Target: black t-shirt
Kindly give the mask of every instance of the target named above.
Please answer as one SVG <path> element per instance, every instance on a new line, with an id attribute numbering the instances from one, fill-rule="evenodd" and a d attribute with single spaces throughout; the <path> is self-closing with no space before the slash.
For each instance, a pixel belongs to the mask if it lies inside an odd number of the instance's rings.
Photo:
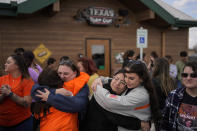
<path id="1" fill-rule="evenodd" d="M 185 92 L 182 103 L 181 104 L 179 108 L 177 123 L 178 123 L 178 130 L 181 131 L 197 131 L 197 97 L 193 97 L 189 95 L 189 94 Z"/>
<path id="2" fill-rule="evenodd" d="M 141 122 L 138 118 L 130 117 L 114 113 L 108 111 L 103 108 L 98 104 L 93 96 L 89 103 L 85 125 L 85 129 L 81 130 L 84 131 L 117 131 L 117 126 L 119 126 L 132 130 L 139 130 L 141 127 Z M 111 79 L 108 83 L 103 85 L 103 88 L 107 89 L 111 94 L 117 94 L 110 88 Z"/>

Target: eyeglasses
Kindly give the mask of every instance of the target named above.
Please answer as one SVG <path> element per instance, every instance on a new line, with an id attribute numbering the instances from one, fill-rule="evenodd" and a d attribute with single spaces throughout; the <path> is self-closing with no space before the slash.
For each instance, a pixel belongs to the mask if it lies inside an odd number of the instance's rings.
<path id="1" fill-rule="evenodd" d="M 197 73 L 190 73 L 192 74 L 186 73 L 181 73 L 181 75 L 183 78 L 187 78 L 189 76 L 192 78 L 197 78 Z"/>
<path id="2" fill-rule="evenodd" d="M 120 84 L 124 86 L 126 86 L 126 82 L 123 80 L 121 80 L 117 77 L 113 77 L 113 80 L 118 81 L 119 81 Z"/>

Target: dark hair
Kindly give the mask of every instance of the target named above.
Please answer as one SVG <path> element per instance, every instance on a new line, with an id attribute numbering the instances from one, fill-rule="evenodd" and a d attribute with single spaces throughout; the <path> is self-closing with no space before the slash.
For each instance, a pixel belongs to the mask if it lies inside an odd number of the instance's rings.
<path id="1" fill-rule="evenodd" d="M 63 86 L 63 82 L 59 76 L 56 70 L 54 70 L 50 68 L 45 68 L 41 73 L 38 78 L 38 84 L 41 85 L 45 85 L 51 88 L 59 88 Z"/>
<path id="2" fill-rule="evenodd" d="M 124 59 L 128 59 L 128 57 L 133 57 L 135 53 L 133 50 L 128 50 L 124 53 L 123 57 Z"/>
<path id="3" fill-rule="evenodd" d="M 62 56 L 60 59 L 60 61 L 65 60 L 69 60 L 69 57 L 67 56 Z"/>
<path id="4" fill-rule="evenodd" d="M 80 75 L 80 72 L 78 68 L 72 61 L 68 59 L 69 60 L 63 60 L 59 62 L 59 66 L 64 65 L 70 67 L 73 72 L 75 72 L 76 70 L 77 75 L 76 73 L 76 77 Z M 58 66 L 58 68 L 59 68 L 59 67 Z"/>
<path id="5" fill-rule="evenodd" d="M 151 109 L 152 119 L 155 121 L 159 119 L 161 115 L 160 115 L 158 103 L 157 98 L 156 92 L 151 80 L 150 76 L 149 75 L 148 70 L 145 64 L 146 63 L 144 63 L 140 61 L 132 61 L 128 63 L 125 68 L 126 69 L 126 73 L 133 73 L 137 74 L 140 78 L 141 79 L 144 81 L 141 83 L 148 92 L 149 96 L 149 98 Z"/>
<path id="6" fill-rule="evenodd" d="M 14 51 L 15 54 L 18 55 L 23 55 L 24 51 L 25 52 L 24 48 L 16 48 Z"/>
<path id="7" fill-rule="evenodd" d="M 143 60 L 145 58 L 146 54 L 144 52 L 142 55 Z M 138 54 L 136 58 L 136 60 L 140 59 L 140 54 Z"/>
<path id="8" fill-rule="evenodd" d="M 54 58 L 52 58 L 50 57 L 47 61 L 47 66 L 48 66 L 54 63 L 55 61 L 56 63 L 56 59 Z"/>
<path id="9" fill-rule="evenodd" d="M 156 59 L 157 57 L 158 59 L 158 56 L 156 52 L 154 51 L 152 51 L 150 55 Z"/>
<path id="10" fill-rule="evenodd" d="M 121 69 L 119 70 L 116 72 L 115 72 L 113 76 L 117 76 L 115 75 L 122 73 L 125 75 L 125 69 Z"/>
<path id="11" fill-rule="evenodd" d="M 30 67 L 33 62 L 35 56 L 34 55 L 32 51 L 25 51 L 23 54 L 24 58 L 26 62 L 27 67 Z"/>
<path id="12" fill-rule="evenodd" d="M 165 57 L 171 64 L 173 61 L 172 56 L 168 55 L 166 55 Z"/>
<path id="13" fill-rule="evenodd" d="M 159 59 L 155 59 L 155 61 L 153 71 L 153 78 L 155 78 L 159 79 L 161 88 L 163 92 L 164 92 L 167 97 L 169 93 L 174 89 L 175 89 L 175 84 L 174 80 L 170 77 L 169 70 L 169 65 L 168 61 L 164 58 L 157 58 Z"/>
<path id="14" fill-rule="evenodd" d="M 26 78 L 30 78 L 29 71 L 28 73 L 28 68 L 26 64 L 23 56 L 14 54 L 14 55 L 9 56 L 13 58 L 12 59 L 16 62 L 15 63 L 18 67 L 20 72 L 22 75 L 22 79 Z"/>
<path id="15" fill-rule="evenodd" d="M 97 72 L 97 68 L 95 62 L 91 59 L 85 58 L 81 58 L 77 61 L 80 62 L 81 62 L 83 67 L 84 67 L 86 73 L 90 75 L 91 75 Z"/>
<path id="16" fill-rule="evenodd" d="M 186 67 L 191 67 L 194 73 L 197 73 L 197 61 L 189 61 L 188 63 L 187 61 L 185 65 L 183 71 L 185 68 Z"/>
<path id="17" fill-rule="evenodd" d="M 181 51 L 180 54 L 181 57 L 187 57 L 187 55 L 188 55 L 186 51 Z"/>
<path id="18" fill-rule="evenodd" d="M 38 84 L 41 86 L 48 86 L 50 88 L 55 88 L 53 89 L 62 88 L 64 83 L 59 76 L 56 70 L 54 70 L 50 68 L 45 68 L 41 73 L 38 78 Z M 49 113 L 49 108 L 52 106 L 48 104 L 47 103 L 42 101 L 38 101 L 37 103 L 36 101 L 32 109 L 32 112 L 36 114 L 40 117 L 40 113 L 43 113 L 45 117 L 48 111 Z"/>

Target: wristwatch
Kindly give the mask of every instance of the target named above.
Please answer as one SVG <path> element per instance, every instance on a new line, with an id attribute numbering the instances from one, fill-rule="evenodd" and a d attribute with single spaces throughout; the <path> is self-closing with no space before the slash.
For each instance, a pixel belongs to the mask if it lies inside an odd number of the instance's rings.
<path id="1" fill-rule="evenodd" d="M 12 97 L 13 96 L 13 92 L 10 92 L 8 96 L 8 97 Z"/>

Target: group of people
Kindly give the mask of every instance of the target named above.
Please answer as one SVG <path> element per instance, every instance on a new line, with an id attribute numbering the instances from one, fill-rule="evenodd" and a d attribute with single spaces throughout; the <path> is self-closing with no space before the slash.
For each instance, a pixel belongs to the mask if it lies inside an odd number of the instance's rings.
<path id="1" fill-rule="evenodd" d="M 174 78 L 170 76 L 170 64 L 167 58 L 160 58 L 153 53 L 155 57 L 151 59 L 150 64 L 147 64 L 143 61 L 131 59 L 134 55 L 134 51 L 128 51 L 126 54 L 130 57 L 125 57 L 123 67 L 114 74 L 112 78 L 99 76 L 97 73 L 97 69 L 93 60 L 86 58 L 79 58 L 76 65 L 68 56 L 62 57 L 58 63 L 57 68 L 50 65 L 57 61 L 53 59 L 48 60 L 48 64 L 43 70 L 39 65 L 34 62 L 34 54 L 30 51 L 17 52 L 13 55 L 9 56 L 5 64 L 5 69 L 6 75 L 0 77 L 0 131 L 30 131 L 34 130 L 47 131 L 134 131 L 136 130 L 149 131 L 151 127 L 151 122 L 155 122 L 155 127 L 157 131 L 196 130 L 197 126 L 196 112 L 197 106 L 197 61 L 192 60 L 185 63 L 181 73 L 181 87 L 177 87 L 177 83 Z"/>
<path id="2" fill-rule="evenodd" d="M 184 131 L 197 130 L 197 116 L 196 112 L 197 106 L 197 75 L 196 77 L 197 59 L 196 55 L 197 51 L 197 45 L 194 48 L 195 53 L 189 57 L 186 51 L 180 51 L 180 60 L 173 64 L 171 55 L 167 55 L 163 58 L 159 58 L 155 51 L 151 52 L 150 60 L 148 64 L 144 56 L 142 61 L 146 64 L 149 71 L 149 75 L 151 75 L 153 85 L 156 91 L 158 97 L 157 99 L 159 103 L 159 110 L 161 114 L 160 121 L 154 122 L 156 130 L 171 130 L 175 131 L 177 130 Z M 130 50 L 132 56 L 124 57 L 126 58 L 125 62 L 132 61 L 135 59 L 135 54 L 133 50 Z M 186 111 L 185 109 L 191 109 Z"/>

